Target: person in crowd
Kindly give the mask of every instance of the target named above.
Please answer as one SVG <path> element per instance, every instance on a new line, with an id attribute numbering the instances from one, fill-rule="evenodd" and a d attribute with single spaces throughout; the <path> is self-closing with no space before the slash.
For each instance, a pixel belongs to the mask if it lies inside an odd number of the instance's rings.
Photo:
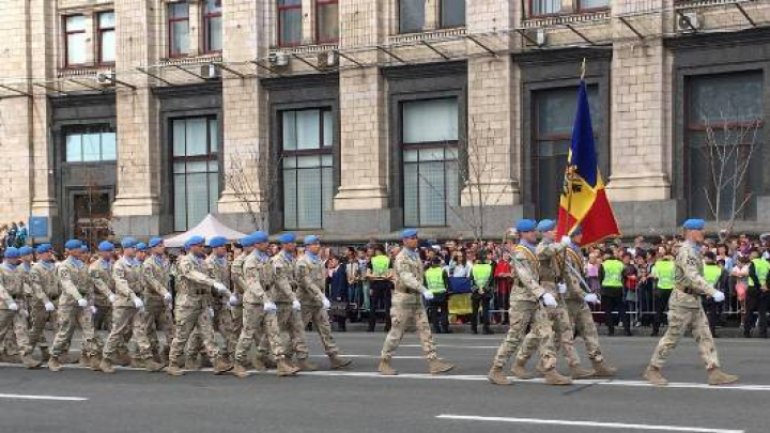
<path id="1" fill-rule="evenodd" d="M 493 333 L 490 327 L 490 301 L 492 297 L 493 269 L 493 265 L 489 262 L 486 252 L 482 250 L 478 252 L 478 257 L 473 262 L 470 275 L 473 290 L 471 296 L 472 305 L 471 322 L 471 328 L 473 335 L 478 333 L 477 325 L 479 320 L 479 309 L 481 309 L 481 320 L 483 327 L 483 334 L 488 335 Z"/>
<path id="2" fill-rule="evenodd" d="M 599 278 L 602 286 L 601 293 L 602 306 L 604 313 L 604 318 L 610 336 L 615 335 L 615 321 L 613 315 L 614 311 L 618 313 L 618 319 L 622 324 L 627 335 L 631 335 L 630 326 L 630 320 L 626 313 L 626 303 L 623 296 L 624 280 L 623 275 L 624 267 L 624 263 L 615 256 L 612 250 L 608 250 L 604 252 L 607 259 L 603 261 L 599 269 Z"/>
<path id="3" fill-rule="evenodd" d="M 370 292 L 370 300 L 368 316 L 368 332 L 374 332 L 378 311 L 384 311 L 385 321 L 385 332 L 389 332 L 391 325 L 390 312 L 394 275 L 392 269 L 392 259 L 387 255 L 383 246 L 378 244 L 374 248 L 374 255 L 369 262 L 366 277 L 369 282 Z"/>
<path id="4" fill-rule="evenodd" d="M 346 332 L 346 323 L 347 319 L 349 302 L 348 295 L 348 283 L 345 266 L 341 265 L 340 260 L 337 256 L 331 255 L 328 261 L 328 295 L 331 302 L 331 307 L 330 314 L 333 320 L 337 325 L 337 332 Z"/>
<path id="5" fill-rule="evenodd" d="M 447 272 L 443 269 L 441 258 L 435 254 L 429 266 L 425 271 L 424 279 L 426 288 L 433 294 L 433 299 L 426 301 L 428 318 L 434 333 L 449 333 L 448 308 L 448 295 L 449 281 Z"/>
<path id="6" fill-rule="evenodd" d="M 770 263 L 761 256 L 759 249 L 756 248 L 751 251 L 750 256 L 748 288 L 746 295 L 746 308 L 743 326 L 743 336 L 750 339 L 754 324 L 758 321 L 759 333 L 759 337 L 767 338 L 767 313 L 768 307 L 767 303 L 770 298 L 768 295 L 769 290 L 768 285 L 768 274 L 770 274 Z M 754 312 L 758 313 L 758 320 L 755 321 Z"/>
<path id="7" fill-rule="evenodd" d="M 496 262 L 494 274 L 496 288 L 495 295 L 495 301 L 496 309 L 501 310 L 499 324 L 509 325 L 509 317 L 507 312 L 510 306 L 509 300 L 513 279 L 513 274 L 510 262 L 510 252 L 504 251 L 501 259 Z"/>

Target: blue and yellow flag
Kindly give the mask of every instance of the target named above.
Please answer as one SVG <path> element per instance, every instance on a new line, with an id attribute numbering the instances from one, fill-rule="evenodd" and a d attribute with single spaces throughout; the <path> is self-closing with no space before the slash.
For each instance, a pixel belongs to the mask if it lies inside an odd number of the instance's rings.
<path id="1" fill-rule="evenodd" d="M 619 236 L 620 232 L 613 212 L 605 192 L 604 183 L 599 170 L 585 81 L 581 80 L 578 97 L 577 110 L 572 133 L 572 138 L 563 190 L 560 199 L 557 232 L 559 236 L 571 233 L 578 226 L 582 227 L 583 238 L 581 243 L 585 245 L 597 243 L 609 237 Z"/>

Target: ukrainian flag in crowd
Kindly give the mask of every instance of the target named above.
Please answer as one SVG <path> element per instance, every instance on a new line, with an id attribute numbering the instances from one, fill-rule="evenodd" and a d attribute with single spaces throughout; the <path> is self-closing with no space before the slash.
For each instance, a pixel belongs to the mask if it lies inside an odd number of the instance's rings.
<path id="1" fill-rule="evenodd" d="M 587 245 L 597 243 L 609 237 L 619 236 L 620 232 L 613 212 L 605 192 L 604 183 L 599 171 L 585 81 L 581 80 L 579 91 L 576 116 L 572 133 L 572 138 L 563 190 L 561 195 L 557 229 L 559 236 L 571 233 L 580 224 L 583 234 L 582 244 Z"/>

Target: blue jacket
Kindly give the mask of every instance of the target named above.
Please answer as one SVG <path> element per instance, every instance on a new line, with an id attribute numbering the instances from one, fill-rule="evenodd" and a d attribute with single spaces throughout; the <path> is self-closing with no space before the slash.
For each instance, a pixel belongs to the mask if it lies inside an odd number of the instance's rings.
<path id="1" fill-rule="evenodd" d="M 348 285 L 346 271 L 346 267 L 343 265 L 339 265 L 328 280 L 330 295 L 329 297 L 331 301 L 348 302 Z"/>

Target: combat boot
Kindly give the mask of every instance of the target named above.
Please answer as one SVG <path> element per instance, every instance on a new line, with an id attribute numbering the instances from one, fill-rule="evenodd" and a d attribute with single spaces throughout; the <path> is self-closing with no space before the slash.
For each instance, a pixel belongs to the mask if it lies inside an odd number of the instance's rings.
<path id="1" fill-rule="evenodd" d="M 382 358 L 378 367 L 378 372 L 379 370 L 380 375 L 391 376 L 399 374 L 395 369 L 393 369 L 390 363 L 392 361 L 388 358 Z"/>
<path id="2" fill-rule="evenodd" d="M 88 355 L 86 353 L 82 352 L 81 353 L 78 362 L 79 365 L 83 367 L 89 368 L 91 363 L 90 364 L 90 359 Z"/>
<path id="3" fill-rule="evenodd" d="M 93 354 L 88 357 L 89 361 L 89 368 L 94 371 L 100 371 L 100 363 L 101 365 L 102 358 L 101 354 Z"/>
<path id="4" fill-rule="evenodd" d="M 103 358 L 99 366 L 99 367 L 102 372 L 110 374 L 115 373 L 115 369 L 110 359 L 108 358 Z"/>
<path id="5" fill-rule="evenodd" d="M 263 363 L 267 369 L 272 369 L 277 368 L 277 362 L 276 360 L 269 356 L 265 356 L 261 359 Z"/>
<path id="6" fill-rule="evenodd" d="M 492 367 L 488 374 L 488 379 L 492 384 L 499 385 L 510 385 L 511 383 L 504 373 L 502 367 Z"/>
<path id="7" fill-rule="evenodd" d="M 297 366 L 301 371 L 315 371 L 317 370 L 317 366 L 306 358 L 302 358 L 304 359 L 298 359 Z"/>
<path id="8" fill-rule="evenodd" d="M 594 375 L 594 371 L 582 369 L 579 364 L 570 367 L 570 375 L 573 380 L 590 378 Z"/>
<path id="9" fill-rule="evenodd" d="M 247 370 L 241 363 L 237 362 L 236 362 L 232 370 L 232 374 L 239 378 L 246 378 L 249 376 L 249 372 Z"/>
<path id="10" fill-rule="evenodd" d="M 180 376 L 184 375 L 184 371 L 182 370 L 178 364 L 170 362 L 168 367 L 166 370 L 167 374 L 171 375 L 172 376 Z"/>
<path id="11" fill-rule="evenodd" d="M 668 382 L 662 374 L 659 368 L 652 366 L 648 366 L 642 377 L 652 384 L 656 386 L 664 386 L 668 385 Z"/>
<path id="12" fill-rule="evenodd" d="M 214 374 L 219 375 L 223 374 L 232 369 L 233 365 L 224 358 L 220 356 L 215 359 L 213 367 L 214 371 Z"/>
<path id="13" fill-rule="evenodd" d="M 544 372 L 544 382 L 549 385 L 561 386 L 572 385 L 572 380 L 568 377 L 562 375 L 554 368 L 553 368 Z"/>
<path id="14" fill-rule="evenodd" d="M 439 358 L 435 358 L 428 361 L 430 374 L 435 374 L 433 375 L 444 373 L 449 371 L 453 369 L 454 365 Z"/>
<path id="15" fill-rule="evenodd" d="M 526 361 L 521 361 L 517 359 L 514 363 L 511 369 L 511 373 L 517 378 L 521 380 L 528 380 L 533 378 L 533 375 L 527 371 L 526 366 Z"/>
<path id="16" fill-rule="evenodd" d="M 254 368 L 257 372 L 263 372 L 267 371 L 267 368 L 260 357 L 256 356 L 258 357 L 255 357 L 252 363 Z"/>
<path id="17" fill-rule="evenodd" d="M 594 370 L 594 377 L 602 378 L 613 377 L 617 372 L 617 368 L 607 365 L 605 361 L 592 361 L 593 366 Z"/>
<path id="18" fill-rule="evenodd" d="M 342 358 L 337 355 L 334 355 L 330 357 L 330 362 L 332 370 L 333 369 L 340 369 L 344 368 L 348 366 L 352 363 L 352 359 Z"/>
<path id="19" fill-rule="evenodd" d="M 48 361 L 50 357 L 50 353 L 48 348 L 46 347 L 40 347 L 41 357 L 41 358 L 43 362 L 47 362 Z"/>
<path id="20" fill-rule="evenodd" d="M 148 358 L 143 361 L 143 367 L 148 371 L 152 372 L 156 372 L 161 371 L 164 367 L 164 365 L 158 362 L 151 358 Z"/>
<path id="21" fill-rule="evenodd" d="M 284 358 L 277 359 L 277 375 L 280 377 L 290 376 L 294 375 L 300 371 L 299 368 L 291 364 L 288 360 Z"/>
<path id="22" fill-rule="evenodd" d="M 25 367 L 29 369 L 35 369 L 40 367 L 42 363 L 30 355 L 21 355 L 21 360 Z"/>
<path id="23" fill-rule="evenodd" d="M 55 372 L 61 371 L 62 367 L 62 366 L 57 356 L 51 356 L 48 361 L 48 367 L 50 371 Z"/>
<path id="24" fill-rule="evenodd" d="M 709 385 L 725 385 L 733 383 L 738 381 L 739 377 L 738 376 L 724 373 L 720 368 L 716 367 L 708 370 L 708 381 Z"/>

